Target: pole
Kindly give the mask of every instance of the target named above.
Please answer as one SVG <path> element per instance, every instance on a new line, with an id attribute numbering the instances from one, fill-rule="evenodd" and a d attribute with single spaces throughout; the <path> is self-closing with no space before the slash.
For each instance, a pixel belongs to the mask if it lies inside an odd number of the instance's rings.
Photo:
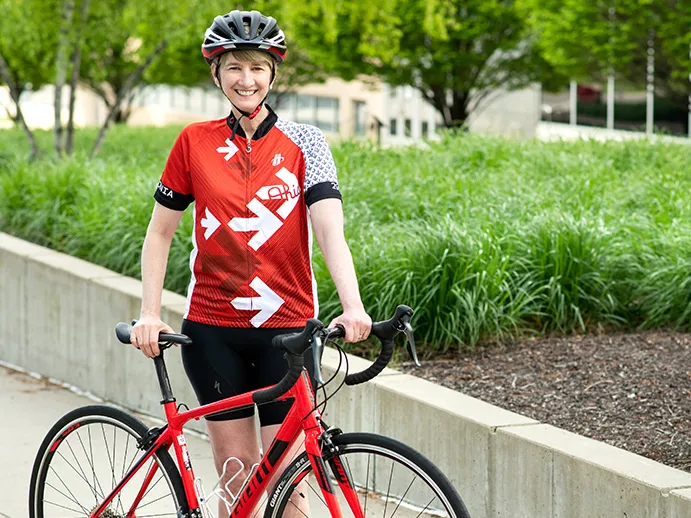
<path id="1" fill-rule="evenodd" d="M 654 118 L 654 92 L 655 50 L 654 43 L 655 34 L 654 30 L 650 29 L 649 34 L 647 54 L 647 82 L 646 105 L 646 132 L 649 136 L 653 134 Z"/>
<path id="2" fill-rule="evenodd" d="M 577 81 L 571 81 L 570 84 L 569 122 L 572 126 L 577 124 Z"/>

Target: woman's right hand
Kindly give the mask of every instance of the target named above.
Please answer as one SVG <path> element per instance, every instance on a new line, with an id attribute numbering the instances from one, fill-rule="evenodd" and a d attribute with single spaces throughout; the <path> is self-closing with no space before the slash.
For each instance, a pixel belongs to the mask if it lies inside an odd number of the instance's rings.
<path id="1" fill-rule="evenodd" d="M 158 345 L 158 337 L 160 332 L 171 333 L 175 333 L 175 331 L 158 317 L 147 315 L 143 315 L 132 328 L 131 337 L 131 342 L 133 346 L 141 350 L 144 355 L 149 358 L 153 358 L 159 355 L 160 351 Z"/>

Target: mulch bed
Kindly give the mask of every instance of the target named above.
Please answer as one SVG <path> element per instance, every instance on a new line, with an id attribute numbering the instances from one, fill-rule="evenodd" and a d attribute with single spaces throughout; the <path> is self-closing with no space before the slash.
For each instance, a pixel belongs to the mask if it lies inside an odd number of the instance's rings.
<path id="1" fill-rule="evenodd" d="M 459 391 L 500 407 L 557 427 L 613 445 L 676 468 L 691 472 L 691 334 L 660 330 L 635 334 L 612 334 L 530 339 L 516 344 L 490 348 L 469 356 L 457 356 L 422 362 L 423 367 L 416 369 L 408 363 L 398 366 L 401 370 Z"/>

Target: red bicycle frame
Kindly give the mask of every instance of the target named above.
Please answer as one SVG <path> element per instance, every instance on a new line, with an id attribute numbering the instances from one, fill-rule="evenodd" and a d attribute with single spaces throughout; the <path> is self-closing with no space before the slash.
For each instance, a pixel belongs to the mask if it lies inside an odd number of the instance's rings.
<path id="1" fill-rule="evenodd" d="M 322 455 L 321 439 L 324 431 L 319 410 L 315 408 L 315 398 L 307 372 L 303 371 L 299 381 L 287 392 L 276 401 L 294 400 L 286 418 L 280 427 L 273 442 L 262 458 L 259 465 L 234 503 L 231 514 L 235 518 L 245 518 L 258 504 L 275 469 L 284 458 L 286 453 L 297 441 L 301 430 L 305 432 L 305 448 L 323 496 L 333 518 L 343 518 Z M 179 413 L 174 398 L 165 396 L 163 404 L 168 424 L 155 439 L 145 453 L 91 515 L 96 518 L 104 512 L 120 491 L 159 449 L 173 447 L 179 468 L 191 516 L 202 516 L 198 512 L 200 504 L 194 486 L 195 478 L 182 428 L 187 422 L 207 415 L 253 405 L 252 397 L 256 390 Z M 353 483 L 337 456 L 330 461 L 330 466 L 341 490 L 355 518 L 365 518 Z M 154 461 L 146 475 L 141 488 L 131 505 L 126 517 L 136 518 L 135 512 L 153 479 L 159 465 Z M 168 381 L 164 366 L 163 371 L 159 371 L 159 379 Z"/>

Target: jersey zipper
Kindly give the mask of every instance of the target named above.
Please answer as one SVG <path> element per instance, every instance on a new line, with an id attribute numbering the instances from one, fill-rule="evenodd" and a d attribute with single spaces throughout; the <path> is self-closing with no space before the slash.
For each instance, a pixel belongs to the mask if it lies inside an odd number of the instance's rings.
<path id="1" fill-rule="evenodd" d="M 248 138 L 247 141 L 246 151 L 247 155 L 247 165 L 248 169 L 247 171 L 246 194 L 246 200 L 250 201 L 252 196 L 251 191 L 252 176 L 251 173 L 251 139 Z M 250 283 L 252 279 L 249 278 L 252 273 L 251 271 L 251 259 L 250 257 L 251 251 L 247 249 L 246 255 L 247 277 Z M 250 209 L 247 206 L 247 219 L 254 217 L 255 215 L 251 213 Z"/>

